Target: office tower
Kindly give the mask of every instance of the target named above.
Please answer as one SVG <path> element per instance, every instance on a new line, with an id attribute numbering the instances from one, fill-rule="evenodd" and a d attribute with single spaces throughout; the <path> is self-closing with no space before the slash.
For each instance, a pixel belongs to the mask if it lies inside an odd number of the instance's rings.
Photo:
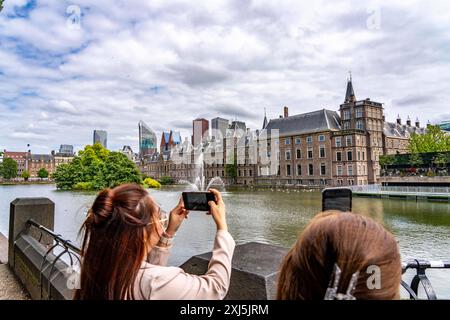
<path id="1" fill-rule="evenodd" d="M 203 142 L 208 137 L 205 137 L 205 133 L 207 132 L 209 128 L 209 121 L 203 118 L 199 118 L 194 120 L 193 121 L 193 128 L 192 143 L 194 147 Z"/>
<path id="2" fill-rule="evenodd" d="M 139 134 L 139 157 L 142 159 L 150 157 L 154 155 L 157 151 L 157 138 L 155 133 L 142 121 L 141 120 L 138 124 Z"/>
<path id="3" fill-rule="evenodd" d="M 103 130 L 94 130 L 93 137 L 93 144 L 98 143 L 99 143 L 105 148 L 107 148 L 107 132 Z"/>
<path id="4" fill-rule="evenodd" d="M 218 137 L 222 138 L 222 139 L 226 137 L 226 132 L 229 127 L 229 120 L 218 117 L 211 120 L 212 139 L 216 139 L 217 136 Z"/>

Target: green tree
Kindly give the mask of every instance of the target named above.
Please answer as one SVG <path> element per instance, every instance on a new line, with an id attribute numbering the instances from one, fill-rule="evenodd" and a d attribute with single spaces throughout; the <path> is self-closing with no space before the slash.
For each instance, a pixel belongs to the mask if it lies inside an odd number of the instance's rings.
<path id="1" fill-rule="evenodd" d="M 30 177 L 30 175 L 29 171 L 23 171 L 21 176 L 25 181 L 29 181 L 28 180 Z"/>
<path id="2" fill-rule="evenodd" d="M 422 158 L 420 154 L 418 153 L 414 153 L 409 156 L 409 164 L 413 167 L 421 167 L 424 163 Z"/>
<path id="3" fill-rule="evenodd" d="M 3 8 L 3 4 L 4 0 L 0 0 L 0 12 L 1 12 Z"/>
<path id="4" fill-rule="evenodd" d="M 445 167 L 445 166 L 447 163 L 448 159 L 448 155 L 444 153 L 437 153 L 433 159 L 433 163 L 437 166 L 435 167 Z"/>
<path id="5" fill-rule="evenodd" d="M 169 185 L 174 183 L 174 181 L 171 177 L 167 176 L 164 176 L 159 179 L 159 183 L 162 185 Z"/>
<path id="6" fill-rule="evenodd" d="M 119 152 L 110 152 L 98 143 L 92 146 L 88 145 L 73 159 L 71 163 L 59 165 L 53 175 L 58 189 L 67 190 L 77 189 L 84 190 L 97 190 L 109 187 L 114 187 L 120 184 L 127 183 L 142 183 L 142 176 L 135 164 L 123 154 Z"/>
<path id="7" fill-rule="evenodd" d="M 44 179 L 44 178 L 48 178 L 49 174 L 49 173 L 45 168 L 41 168 L 38 172 L 37 174 L 39 178 Z"/>
<path id="8" fill-rule="evenodd" d="M 231 179 L 233 183 L 235 182 L 237 175 L 237 159 L 235 154 L 233 164 L 226 164 L 225 167 L 225 172 L 227 177 Z"/>
<path id="9" fill-rule="evenodd" d="M 18 165 L 16 161 L 10 158 L 7 158 L 3 160 L 2 170 L 2 174 L 5 179 L 11 179 L 17 177 L 18 171 Z"/>
<path id="10" fill-rule="evenodd" d="M 450 136 L 440 129 L 440 127 L 436 125 L 428 125 L 426 134 L 413 134 L 409 142 L 408 148 L 411 154 L 412 153 L 441 152 L 445 152 L 450 151 Z"/>

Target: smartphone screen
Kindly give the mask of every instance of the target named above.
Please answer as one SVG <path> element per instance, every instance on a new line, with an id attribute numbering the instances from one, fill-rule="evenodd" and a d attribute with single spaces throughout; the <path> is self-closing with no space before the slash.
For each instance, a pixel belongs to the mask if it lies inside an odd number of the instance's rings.
<path id="1" fill-rule="evenodd" d="M 185 209 L 189 210 L 198 211 L 209 211 L 210 209 L 210 205 L 209 207 L 208 201 L 214 201 L 214 196 L 212 193 L 208 192 L 183 192 L 183 197 L 184 205 Z"/>
<path id="2" fill-rule="evenodd" d="M 331 210 L 337 210 L 345 212 L 352 210 L 352 193 L 350 189 L 344 188 L 337 188 L 335 189 L 326 189 L 322 191 L 322 211 Z"/>

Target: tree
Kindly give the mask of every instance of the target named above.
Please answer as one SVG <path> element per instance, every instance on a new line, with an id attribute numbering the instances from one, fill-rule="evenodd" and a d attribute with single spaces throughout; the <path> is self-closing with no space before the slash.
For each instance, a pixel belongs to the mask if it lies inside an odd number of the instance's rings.
<path id="1" fill-rule="evenodd" d="M 409 164 L 413 167 L 421 167 L 423 164 L 424 163 L 422 158 L 419 153 L 414 153 L 410 155 L 409 160 Z"/>
<path id="2" fill-rule="evenodd" d="M 233 183 L 235 182 L 237 175 L 237 159 L 235 154 L 233 164 L 226 164 L 225 167 L 225 172 L 227 177 L 231 179 Z"/>
<path id="3" fill-rule="evenodd" d="M 441 130 L 440 126 L 434 125 L 428 125 L 426 134 L 413 134 L 409 142 L 408 148 L 411 154 L 412 153 L 441 152 L 445 152 L 450 151 L 450 135 Z"/>
<path id="4" fill-rule="evenodd" d="M 1 12 L 3 8 L 3 4 L 4 0 L 0 0 L 0 12 Z"/>
<path id="5" fill-rule="evenodd" d="M 436 167 L 445 167 L 446 164 L 448 160 L 448 155 L 444 153 L 437 153 L 433 159 L 433 163 L 436 164 Z"/>
<path id="6" fill-rule="evenodd" d="M 16 161 L 10 158 L 7 158 L 3 160 L 2 170 L 2 174 L 5 179 L 11 179 L 17 177 L 18 169 L 18 165 Z"/>
<path id="7" fill-rule="evenodd" d="M 114 187 L 120 184 L 127 183 L 142 183 L 142 176 L 135 164 L 125 155 L 119 152 L 111 152 L 98 143 L 92 146 L 88 145 L 73 159 L 71 163 L 59 165 L 53 175 L 58 189 L 67 190 L 79 189 L 82 190 L 98 190 L 109 187 Z"/>
<path id="8" fill-rule="evenodd" d="M 23 171 L 21 176 L 25 181 L 29 181 L 28 180 L 30 177 L 30 173 L 27 171 Z"/>
<path id="9" fill-rule="evenodd" d="M 171 177 L 167 176 L 164 176 L 159 179 L 159 183 L 162 185 L 169 185 L 174 183 L 174 181 Z"/>
<path id="10" fill-rule="evenodd" d="M 39 178 L 44 179 L 44 178 L 48 178 L 49 174 L 49 173 L 45 168 L 41 168 L 38 172 L 37 174 Z"/>

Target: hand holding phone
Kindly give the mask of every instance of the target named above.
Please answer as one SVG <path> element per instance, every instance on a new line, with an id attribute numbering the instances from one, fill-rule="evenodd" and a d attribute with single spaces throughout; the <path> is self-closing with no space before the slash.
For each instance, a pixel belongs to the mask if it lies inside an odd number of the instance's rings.
<path id="1" fill-rule="evenodd" d="M 322 211 L 331 210 L 337 210 L 345 212 L 349 212 L 352 211 L 352 191 L 347 188 L 331 188 L 329 189 L 324 189 L 322 192 Z"/>
<path id="2" fill-rule="evenodd" d="M 210 201 L 214 201 L 216 200 L 214 194 L 210 192 L 183 192 L 182 195 L 183 197 L 184 207 L 186 210 L 197 211 L 210 211 L 210 205 L 207 203 Z"/>

